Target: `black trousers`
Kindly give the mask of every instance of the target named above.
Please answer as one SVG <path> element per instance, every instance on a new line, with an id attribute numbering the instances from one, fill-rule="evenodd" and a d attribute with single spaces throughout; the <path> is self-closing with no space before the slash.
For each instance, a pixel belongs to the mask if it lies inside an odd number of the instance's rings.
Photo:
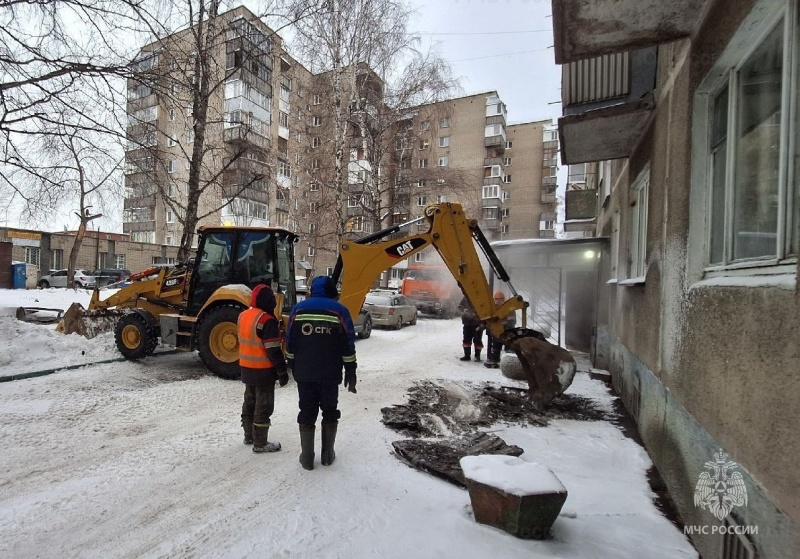
<path id="1" fill-rule="evenodd" d="M 274 410 L 275 383 L 266 385 L 245 385 L 244 400 L 242 410 L 242 419 L 243 423 L 251 421 L 256 424 L 261 425 L 270 425 L 270 418 Z"/>
<path id="2" fill-rule="evenodd" d="M 503 343 L 498 339 L 494 337 L 487 330 L 488 346 L 488 356 L 491 360 L 499 362 L 501 357 L 501 353 L 503 348 Z"/>
<path id="3" fill-rule="evenodd" d="M 338 392 L 339 384 L 327 381 L 297 381 L 299 401 L 299 410 L 297 422 L 302 425 L 315 425 L 320 409 L 323 423 L 337 422 L 341 415 L 338 409 Z"/>
<path id="4" fill-rule="evenodd" d="M 463 335 L 462 346 L 465 348 L 470 348 L 473 344 L 476 352 L 481 351 L 484 347 L 482 342 L 483 330 L 480 326 L 475 326 L 467 324 L 463 324 Z"/>

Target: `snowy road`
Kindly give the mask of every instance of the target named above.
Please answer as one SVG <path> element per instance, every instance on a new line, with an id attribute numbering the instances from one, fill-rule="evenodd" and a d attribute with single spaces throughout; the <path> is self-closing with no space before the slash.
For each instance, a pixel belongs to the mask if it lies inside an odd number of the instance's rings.
<path id="1" fill-rule="evenodd" d="M 309 473 L 299 466 L 295 384 L 278 390 L 270 438 L 284 444 L 281 453 L 256 456 L 243 444 L 239 418 L 243 385 L 209 376 L 193 353 L 153 357 L 142 363 L 123 362 L 98 365 L 0 385 L 0 557 L 385 557 L 389 558 L 446 557 L 697 557 L 689 542 L 654 508 L 644 474 L 650 462 L 645 452 L 608 423 L 560 421 L 546 428 L 496 426 L 491 431 L 527 451 L 522 458 L 546 464 L 558 474 L 571 494 L 548 542 L 525 541 L 473 522 L 467 492 L 405 466 L 391 454 L 391 441 L 403 438 L 381 425 L 381 407 L 404 403 L 406 388 L 419 379 L 501 380 L 499 373 L 474 363 L 460 363 L 460 322 L 421 319 L 417 325 L 398 331 L 375 331 L 370 339 L 357 342 L 359 370 L 358 395 L 340 391 L 342 416 L 334 466 L 317 468 Z M 611 399 L 603 385 L 580 373 L 571 392 L 596 398 L 606 407 Z M 26 345 L 36 336 L 23 335 Z"/>

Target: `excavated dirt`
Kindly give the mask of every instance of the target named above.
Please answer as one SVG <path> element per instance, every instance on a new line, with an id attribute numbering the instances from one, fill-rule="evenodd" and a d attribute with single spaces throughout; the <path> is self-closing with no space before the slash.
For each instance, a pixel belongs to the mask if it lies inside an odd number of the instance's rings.
<path id="1" fill-rule="evenodd" d="M 552 419 L 567 419 L 591 421 L 612 419 L 604 412 L 596 408 L 590 399 L 566 394 L 560 396 L 545 408 L 539 409 L 528 400 L 526 390 L 495 385 L 491 383 L 476 383 L 445 381 L 421 381 L 409 390 L 409 402 L 382 409 L 383 424 L 411 438 L 393 443 L 396 456 L 409 465 L 463 487 L 465 482 L 458 462 L 462 456 L 484 454 L 502 454 L 518 456 L 524 451 L 518 447 L 508 445 L 499 437 L 480 432 L 479 428 L 501 423 L 546 426 Z"/>

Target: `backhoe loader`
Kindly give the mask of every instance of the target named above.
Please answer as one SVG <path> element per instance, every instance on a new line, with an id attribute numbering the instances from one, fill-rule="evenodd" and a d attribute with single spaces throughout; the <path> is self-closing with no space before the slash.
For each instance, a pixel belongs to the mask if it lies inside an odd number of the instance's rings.
<path id="1" fill-rule="evenodd" d="M 271 285 L 278 301 L 275 314 L 285 321 L 296 301 L 293 250 L 297 237 L 289 231 L 272 228 L 220 227 L 200 227 L 197 256 L 191 266 L 157 270 L 103 300 L 96 289 L 87 310 L 73 306 L 66 313 L 59 329 L 66 333 L 77 332 L 90 336 L 110 318 L 116 320 L 115 339 L 120 352 L 127 358 L 138 359 L 152 354 L 158 344 L 158 339 L 179 349 L 197 350 L 203 362 L 215 374 L 224 378 L 238 378 L 238 341 L 236 323 L 239 313 L 248 306 L 251 288 L 261 282 Z M 545 404 L 568 388 L 575 374 L 576 364 L 569 352 L 547 342 L 542 334 L 526 327 L 527 303 L 516 292 L 507 274 L 475 220 L 468 219 L 459 204 L 442 203 L 426 206 L 423 217 L 376 232 L 356 241 L 340 240 L 339 256 L 333 275 L 340 288 L 339 300 L 355 318 L 359 315 L 367 293 L 383 271 L 433 245 L 474 310 L 491 334 L 516 353 L 528 380 L 530 399 L 537 404 Z M 485 255 L 496 277 L 507 284 L 511 297 L 498 306 L 493 302 L 492 289 L 483 270 L 476 244 Z M 418 222 L 428 222 L 428 231 L 384 241 Z M 502 323 L 506 316 L 517 311 L 522 313 L 522 327 L 506 330 Z"/>

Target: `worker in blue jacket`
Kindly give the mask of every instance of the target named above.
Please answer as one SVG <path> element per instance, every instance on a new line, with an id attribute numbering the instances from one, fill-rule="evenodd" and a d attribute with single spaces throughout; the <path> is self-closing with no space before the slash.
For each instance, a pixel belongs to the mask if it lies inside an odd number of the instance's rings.
<path id="1" fill-rule="evenodd" d="M 327 276 L 319 276 L 312 279 L 310 297 L 296 304 L 291 313 L 287 327 L 286 346 L 286 355 L 298 388 L 299 404 L 298 420 L 301 442 L 300 463 L 305 470 L 312 470 L 314 466 L 314 440 L 316 419 L 320 410 L 322 414 L 321 461 L 322 465 L 331 465 L 335 459 L 334 446 L 340 415 L 338 408 L 338 386 L 342 383 L 344 370 L 344 385 L 351 392 L 356 393 L 356 368 L 355 333 L 351 316 L 347 308 L 336 300 L 338 293 L 333 279 Z"/>

